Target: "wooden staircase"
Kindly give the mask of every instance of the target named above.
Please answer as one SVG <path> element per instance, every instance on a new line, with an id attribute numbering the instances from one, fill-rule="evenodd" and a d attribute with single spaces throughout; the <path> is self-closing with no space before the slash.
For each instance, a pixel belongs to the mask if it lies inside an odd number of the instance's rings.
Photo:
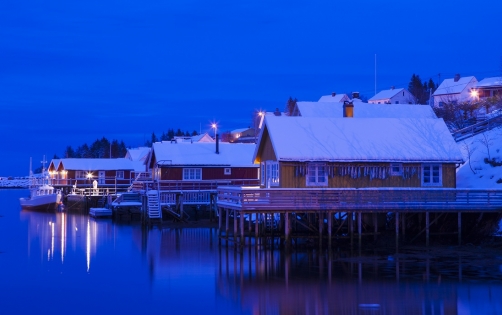
<path id="1" fill-rule="evenodd" d="M 152 190 L 147 192 L 147 196 L 148 212 L 148 218 L 151 220 L 162 220 L 162 213 L 160 205 L 158 191 L 156 190 Z"/>

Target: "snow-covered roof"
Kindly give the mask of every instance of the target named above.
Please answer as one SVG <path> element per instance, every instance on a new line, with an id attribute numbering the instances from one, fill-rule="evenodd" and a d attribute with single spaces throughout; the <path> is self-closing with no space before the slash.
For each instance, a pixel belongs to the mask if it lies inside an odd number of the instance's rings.
<path id="1" fill-rule="evenodd" d="M 150 153 L 150 148 L 148 147 L 139 147 L 137 148 L 131 148 L 127 150 L 126 158 L 127 158 L 133 161 L 142 161 L 144 162 L 148 156 L 149 151 Z"/>
<path id="2" fill-rule="evenodd" d="M 236 129 L 231 131 L 231 134 L 241 133 L 247 131 L 251 129 L 249 128 L 239 128 L 241 129 Z"/>
<path id="3" fill-rule="evenodd" d="M 368 118 L 364 119 L 342 118 L 285 117 L 267 116 L 265 122 L 265 128 L 268 132 L 277 159 L 281 161 L 315 161 L 348 162 L 360 161 L 369 162 L 443 162 L 458 163 L 464 160 L 454 140 L 442 119 L 412 118 Z M 264 133 L 262 131 L 258 145 L 260 146 Z M 258 151 L 256 149 L 254 159 Z"/>
<path id="4" fill-rule="evenodd" d="M 404 118 L 408 117 L 419 118 L 435 118 L 437 117 L 431 107 L 426 105 L 406 104 L 371 104 L 360 102 L 356 102 L 354 105 L 354 118 Z M 302 117 L 343 117 L 343 103 L 322 102 L 297 102 L 297 107 Z"/>
<path id="5" fill-rule="evenodd" d="M 207 134 L 209 133 L 204 133 L 199 135 L 193 136 L 191 137 L 193 142 L 199 142 L 214 143 L 215 141 L 212 137 Z"/>
<path id="6" fill-rule="evenodd" d="M 336 94 L 334 97 L 331 93 L 331 95 L 325 95 L 321 97 L 318 101 L 319 102 L 343 102 L 344 99 L 349 100 L 349 96 L 348 98 L 347 94 Z"/>
<path id="7" fill-rule="evenodd" d="M 456 83 L 454 79 L 454 78 L 444 80 L 433 94 L 435 96 L 449 94 L 456 94 L 460 93 L 472 82 L 476 83 L 477 81 L 475 77 L 473 76 L 468 76 L 466 77 L 460 77 L 458 81 Z"/>
<path id="8" fill-rule="evenodd" d="M 110 159 L 100 158 L 66 158 L 60 160 L 65 170 L 104 170 L 102 171 L 111 170 L 125 170 L 144 171 L 145 167 L 143 161 L 133 161 L 127 158 L 114 158 Z"/>
<path id="9" fill-rule="evenodd" d="M 399 89 L 395 89 L 383 90 L 378 93 L 369 99 L 369 101 L 381 100 L 385 99 L 389 99 L 395 96 L 399 93 L 406 89 L 402 88 L 397 88 Z"/>
<path id="10" fill-rule="evenodd" d="M 163 142 L 161 143 L 154 143 L 152 147 L 156 162 L 166 161 L 170 164 L 175 165 L 209 165 L 222 166 L 245 167 L 257 167 L 252 162 L 253 153 L 256 145 L 252 144 L 239 143 L 235 144 L 225 143 L 219 142 L 219 154 L 216 154 L 216 143 L 177 143 Z"/>
<path id="11" fill-rule="evenodd" d="M 502 77 L 489 77 L 491 78 L 486 78 L 478 82 L 476 85 L 477 88 L 491 88 L 489 87 L 497 88 L 501 88 L 502 86 Z"/>

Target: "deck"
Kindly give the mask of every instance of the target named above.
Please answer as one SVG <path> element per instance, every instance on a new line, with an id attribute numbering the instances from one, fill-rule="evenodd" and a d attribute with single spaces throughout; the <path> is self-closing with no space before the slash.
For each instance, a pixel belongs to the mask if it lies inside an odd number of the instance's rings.
<path id="1" fill-rule="evenodd" d="M 354 189 L 350 188 L 300 189 L 293 189 L 277 188 L 265 189 L 246 187 L 218 187 L 218 207 L 226 208 L 244 212 L 293 212 L 297 210 L 302 212 L 327 210 L 338 211 L 355 211 L 382 212 L 397 211 L 402 212 L 435 210 L 433 211 L 492 212 L 502 211 L 502 190 L 459 189 L 419 188 L 372 188 Z"/>

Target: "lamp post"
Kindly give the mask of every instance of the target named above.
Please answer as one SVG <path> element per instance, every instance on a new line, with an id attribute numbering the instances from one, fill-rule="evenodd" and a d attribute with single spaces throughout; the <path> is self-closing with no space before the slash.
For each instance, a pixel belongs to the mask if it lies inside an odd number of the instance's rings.
<path id="1" fill-rule="evenodd" d="M 91 188 L 91 184 L 92 174 L 93 173 L 89 172 L 87 173 L 87 177 L 89 181 L 89 194 L 90 196 Z"/>
<path id="2" fill-rule="evenodd" d="M 214 127 L 214 135 L 216 141 L 217 129 L 217 125 L 218 124 L 214 123 L 210 126 L 212 126 L 213 129 Z"/>

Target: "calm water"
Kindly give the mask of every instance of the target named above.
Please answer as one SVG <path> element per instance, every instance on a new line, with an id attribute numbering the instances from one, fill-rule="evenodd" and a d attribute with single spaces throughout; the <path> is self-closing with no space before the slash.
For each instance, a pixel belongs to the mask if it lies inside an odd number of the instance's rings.
<path id="1" fill-rule="evenodd" d="M 219 245 L 215 229 L 144 229 L 140 225 L 115 223 L 110 220 L 95 220 L 86 216 L 61 213 L 53 214 L 20 211 L 18 199 L 28 191 L 0 191 L 0 314 L 264 314 L 502 314 L 502 251 L 488 251 L 475 247 L 435 249 L 427 252 L 422 249 L 408 249 L 402 253 L 357 253 L 335 252 L 330 255 L 324 252 L 311 251 L 287 253 L 278 250 L 272 251 L 247 246 L 242 252 Z"/>

